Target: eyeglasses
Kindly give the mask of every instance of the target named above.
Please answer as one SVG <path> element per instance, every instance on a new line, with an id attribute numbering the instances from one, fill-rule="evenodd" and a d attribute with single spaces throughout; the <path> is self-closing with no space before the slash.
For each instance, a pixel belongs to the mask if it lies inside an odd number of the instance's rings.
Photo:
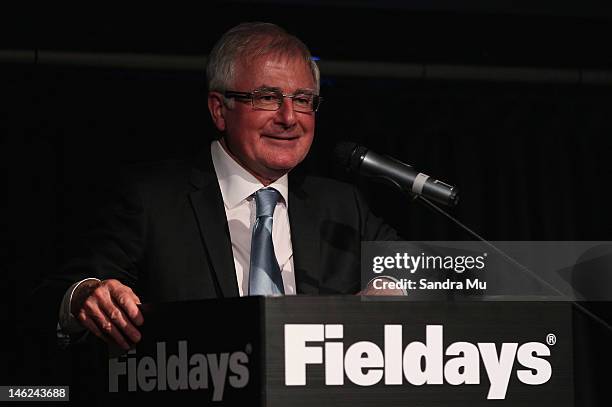
<path id="1" fill-rule="evenodd" d="M 301 112 L 305 113 L 316 112 L 323 98 L 315 94 L 309 93 L 298 92 L 294 94 L 283 94 L 280 90 L 261 89 L 257 89 L 251 92 L 224 91 L 224 97 L 239 99 L 246 101 L 250 100 L 253 108 L 261 110 L 275 111 L 279 109 L 284 102 L 284 98 L 290 98 L 293 102 L 293 110 L 297 112 Z"/>

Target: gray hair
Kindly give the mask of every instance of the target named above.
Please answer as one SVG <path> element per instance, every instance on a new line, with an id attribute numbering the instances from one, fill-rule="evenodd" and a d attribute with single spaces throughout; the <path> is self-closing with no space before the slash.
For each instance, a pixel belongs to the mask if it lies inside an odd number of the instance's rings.
<path id="1" fill-rule="evenodd" d="M 216 91 L 221 92 L 233 88 L 235 68 L 237 61 L 255 58 L 261 56 L 273 54 L 284 57 L 301 58 L 311 70 L 315 84 L 317 94 L 320 88 L 320 75 L 318 67 L 313 59 L 307 46 L 299 39 L 275 24 L 259 22 L 246 22 L 234 27 L 225 33 L 214 46 L 208 57 L 206 69 L 207 81 L 209 91 Z"/>

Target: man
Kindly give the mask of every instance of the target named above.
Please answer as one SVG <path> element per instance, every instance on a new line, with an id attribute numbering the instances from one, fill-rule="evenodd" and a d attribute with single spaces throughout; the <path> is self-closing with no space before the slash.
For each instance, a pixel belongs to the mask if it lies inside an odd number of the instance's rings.
<path id="1" fill-rule="evenodd" d="M 315 128 L 315 113 L 319 105 L 319 71 L 307 48 L 300 40 L 273 24 L 247 22 L 232 29 L 223 35 L 210 54 L 207 69 L 209 111 L 221 137 L 191 163 L 165 162 L 137 167 L 128 174 L 123 193 L 89 237 L 85 251 L 64 267 L 62 277 L 53 282 L 54 292 L 63 294 L 59 325 L 61 334 L 76 334 L 86 329 L 103 339 L 127 349 L 142 338 L 138 328 L 144 321 L 138 305 L 141 301 L 154 302 L 200 299 L 267 293 L 308 294 L 356 293 L 360 289 L 359 276 L 360 241 L 365 240 L 391 240 L 397 238 L 396 233 L 371 214 L 353 187 L 337 182 L 290 173 L 306 156 L 312 144 Z M 258 226 L 260 211 L 267 205 L 274 214 L 268 214 L 265 227 Z M 262 196 L 273 196 L 265 205 Z"/>

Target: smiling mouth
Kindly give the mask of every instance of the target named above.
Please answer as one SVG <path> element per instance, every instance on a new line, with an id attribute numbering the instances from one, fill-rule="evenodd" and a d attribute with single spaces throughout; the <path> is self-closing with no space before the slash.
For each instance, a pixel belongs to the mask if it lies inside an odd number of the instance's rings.
<path id="1" fill-rule="evenodd" d="M 299 138 L 299 136 L 279 135 L 264 135 L 264 137 L 269 138 L 276 140 L 287 141 L 291 141 Z"/>

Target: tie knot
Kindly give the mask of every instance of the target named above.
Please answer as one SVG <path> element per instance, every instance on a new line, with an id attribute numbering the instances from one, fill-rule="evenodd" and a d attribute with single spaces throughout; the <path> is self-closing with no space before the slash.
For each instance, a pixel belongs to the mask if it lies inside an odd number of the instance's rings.
<path id="1" fill-rule="evenodd" d="M 259 189 L 255 194 L 256 206 L 256 217 L 258 218 L 263 216 L 267 216 L 272 217 L 275 209 L 276 204 L 279 198 L 279 192 L 275 189 L 271 188 Z"/>

